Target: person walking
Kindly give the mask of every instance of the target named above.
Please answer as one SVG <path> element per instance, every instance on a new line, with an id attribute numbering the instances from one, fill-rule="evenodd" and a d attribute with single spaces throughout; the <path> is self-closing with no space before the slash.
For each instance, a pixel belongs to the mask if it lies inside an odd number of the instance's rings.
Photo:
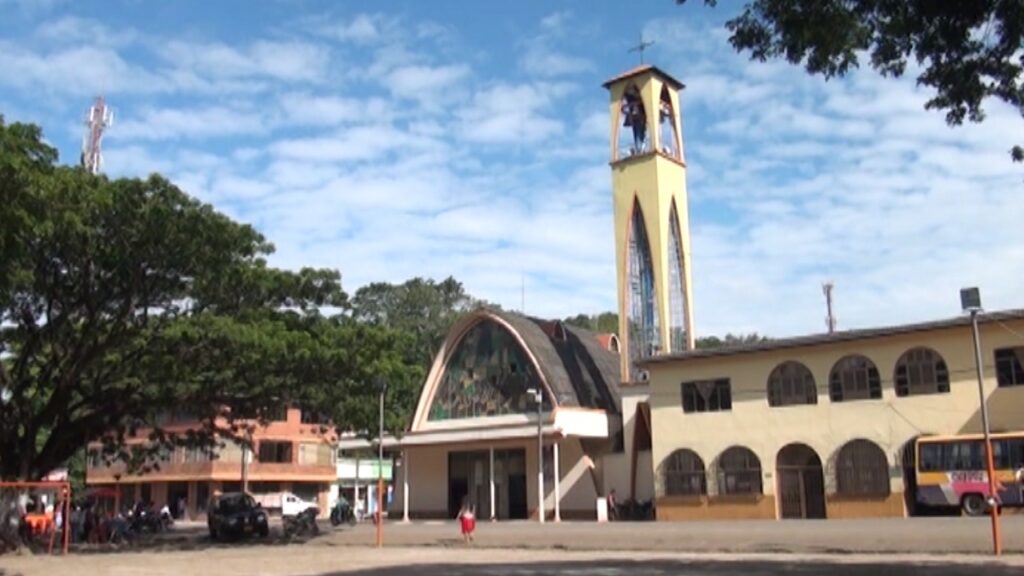
<path id="1" fill-rule="evenodd" d="M 461 533 L 465 544 L 470 545 L 473 541 L 473 534 L 475 530 L 476 524 L 475 507 L 469 503 L 468 498 L 464 500 L 463 505 L 459 512 L 458 518 L 460 522 Z"/>

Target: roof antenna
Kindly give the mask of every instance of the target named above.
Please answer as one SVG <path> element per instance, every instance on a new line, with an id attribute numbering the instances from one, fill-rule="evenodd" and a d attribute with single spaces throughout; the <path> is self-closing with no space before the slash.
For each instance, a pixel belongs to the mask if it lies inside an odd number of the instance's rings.
<path id="1" fill-rule="evenodd" d="M 525 315 L 525 273 L 521 273 L 521 304 L 520 313 Z"/>
<path id="2" fill-rule="evenodd" d="M 644 51 L 655 43 L 654 41 L 645 41 L 643 37 L 643 33 L 641 30 L 639 44 L 630 48 L 628 51 L 630 53 L 634 52 L 638 52 L 640 59 L 640 65 L 644 64 Z"/>
<path id="3" fill-rule="evenodd" d="M 835 332 L 837 324 L 837 320 L 833 311 L 833 295 L 834 283 L 830 280 L 822 283 L 822 289 L 826 299 L 827 315 L 825 320 L 827 329 L 830 334 Z"/>

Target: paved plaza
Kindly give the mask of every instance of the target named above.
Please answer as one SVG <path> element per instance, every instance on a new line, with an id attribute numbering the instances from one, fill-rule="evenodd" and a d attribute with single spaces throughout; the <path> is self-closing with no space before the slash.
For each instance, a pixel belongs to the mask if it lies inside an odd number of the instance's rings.
<path id="1" fill-rule="evenodd" d="M 921 574 L 944 576 L 975 574 L 1024 574 L 1024 515 L 1004 518 L 1005 556 L 996 562 L 989 556 L 988 523 L 985 519 L 949 518 L 844 521 L 641 523 L 614 523 L 570 522 L 540 525 L 529 522 L 481 523 L 474 547 L 463 546 L 455 522 L 387 523 L 384 551 L 373 548 L 375 529 L 369 524 L 334 529 L 324 523 L 321 536 L 303 541 L 285 542 L 276 525 L 269 539 L 223 544 L 209 541 L 202 524 L 179 525 L 170 533 L 128 547 L 79 549 L 68 558 L 31 556 L 0 557 L 0 576 L 83 573 L 87 574 L 136 575 L 204 574 L 289 575 L 377 574 L 418 576 L 486 574 L 493 576 L 563 574 L 615 576 L 677 574 L 708 576 L 790 574 L 794 575 Z"/>

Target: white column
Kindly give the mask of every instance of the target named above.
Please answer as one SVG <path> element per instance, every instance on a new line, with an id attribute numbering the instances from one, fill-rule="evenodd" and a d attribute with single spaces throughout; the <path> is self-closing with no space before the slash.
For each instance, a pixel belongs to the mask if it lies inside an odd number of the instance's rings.
<path id="1" fill-rule="evenodd" d="M 537 486 L 538 494 L 537 498 L 538 504 L 538 521 L 543 524 L 546 520 L 543 472 L 543 458 L 542 441 L 538 439 L 538 452 L 539 452 L 537 460 L 538 469 L 537 478 Z"/>
<path id="2" fill-rule="evenodd" d="M 359 474 L 360 464 L 358 454 L 355 458 L 355 467 L 354 490 L 354 498 L 352 503 L 353 509 L 353 513 L 356 514 L 359 509 L 360 494 L 359 481 Z"/>
<path id="3" fill-rule="evenodd" d="M 407 524 L 410 520 L 409 515 L 410 511 L 409 480 L 410 462 L 408 450 L 402 452 L 403 472 L 403 522 Z"/>
<path id="4" fill-rule="evenodd" d="M 492 445 L 489 449 L 489 475 L 490 497 L 490 521 L 496 521 L 496 489 L 494 473 L 494 449 Z"/>
<path id="5" fill-rule="evenodd" d="M 560 461 L 559 442 L 555 441 L 553 444 L 553 460 L 554 482 L 554 522 L 561 522 L 560 511 Z"/>

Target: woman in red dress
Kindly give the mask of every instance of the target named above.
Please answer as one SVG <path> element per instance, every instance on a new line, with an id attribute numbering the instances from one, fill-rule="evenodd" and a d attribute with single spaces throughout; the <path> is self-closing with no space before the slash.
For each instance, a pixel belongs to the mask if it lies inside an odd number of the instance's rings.
<path id="1" fill-rule="evenodd" d="M 460 523 L 461 531 L 464 541 L 467 545 L 473 542 L 473 534 L 476 526 L 475 507 L 469 504 L 467 499 L 463 504 L 458 516 Z"/>

